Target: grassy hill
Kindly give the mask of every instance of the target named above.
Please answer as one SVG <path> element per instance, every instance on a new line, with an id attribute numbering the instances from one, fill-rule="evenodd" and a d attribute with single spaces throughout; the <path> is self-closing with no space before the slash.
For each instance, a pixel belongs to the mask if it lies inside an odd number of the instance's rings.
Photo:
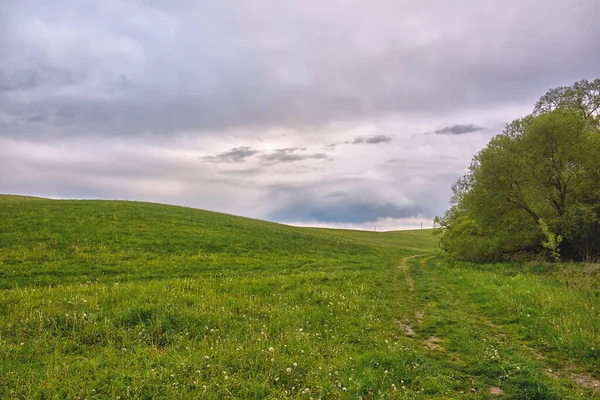
<path id="1" fill-rule="evenodd" d="M 46 200 L 26 197 L 5 195 L 0 198 L 0 218 L 3 222 L 0 232 L 2 271 L 0 287 L 8 288 L 15 285 L 50 284 L 93 281 L 118 281 L 234 273 L 238 275 L 253 274 L 260 270 L 280 273 L 290 273 L 308 268 L 349 268 L 356 264 L 370 264 L 377 259 L 378 264 L 393 263 L 415 245 L 428 250 L 434 249 L 435 241 L 430 231 L 417 238 L 405 233 L 399 233 L 409 238 L 406 246 L 398 245 L 397 233 L 378 234 L 366 232 L 306 229 L 189 208 L 147 203 L 120 201 L 88 201 Z"/>
<path id="2" fill-rule="evenodd" d="M 365 398 L 590 398 L 598 373 L 600 321 L 598 279 L 593 267 L 582 265 L 560 268 L 549 264 L 449 265 L 437 254 L 437 243 L 430 230 L 381 233 L 294 227 L 181 207 L 136 202 L 51 200 L 3 195 L 0 200 L 0 398 Z"/>

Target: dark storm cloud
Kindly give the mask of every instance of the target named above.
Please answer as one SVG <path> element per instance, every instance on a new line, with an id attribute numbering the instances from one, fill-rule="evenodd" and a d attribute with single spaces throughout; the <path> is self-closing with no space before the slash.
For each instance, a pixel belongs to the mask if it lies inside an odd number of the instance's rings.
<path id="1" fill-rule="evenodd" d="M 304 147 L 295 147 L 291 148 L 278 149 L 270 153 L 259 156 L 260 159 L 266 163 L 289 163 L 293 162 L 313 159 L 316 160 L 327 160 L 331 157 L 324 153 L 317 153 L 309 154 L 303 153 L 308 149 Z"/>
<path id="2" fill-rule="evenodd" d="M 352 141 L 352 144 L 360 144 L 364 143 L 369 144 L 390 143 L 393 139 L 392 137 L 384 135 L 375 135 L 373 136 L 364 138 L 362 137 L 357 138 Z"/>
<path id="3" fill-rule="evenodd" d="M 0 30 L 0 70 L 1 136 L 80 135 L 82 131 L 104 135 L 172 134 L 179 132 L 268 127 L 300 129 L 322 126 L 336 120 L 353 121 L 407 113 L 442 113 L 468 108 L 479 109 L 516 101 L 532 101 L 552 85 L 565 84 L 596 74 L 600 59 L 599 24 L 600 2 L 593 0 L 575 2 L 531 0 L 515 2 L 493 1 L 475 5 L 469 0 L 447 3 L 431 0 L 383 1 L 374 6 L 350 0 L 343 9 L 315 1 L 291 2 L 264 1 L 216 6 L 211 2 L 178 1 L 166 8 L 153 1 L 124 2 L 113 0 L 94 2 L 59 0 L 48 4 L 32 0 L 20 2 L 11 1 L 0 4 L 2 18 Z M 45 126 L 29 120 L 33 115 L 48 119 Z"/>
<path id="4" fill-rule="evenodd" d="M 417 215 L 422 211 L 418 208 L 404 208 L 394 204 L 388 203 L 384 204 L 352 202 L 337 204 L 324 204 L 314 201 L 304 199 L 288 204 L 269 214 L 269 218 L 279 221 L 286 222 L 309 221 L 314 221 L 330 223 L 352 223 L 359 224 L 367 222 L 372 222 L 382 218 L 406 218 Z"/>
<path id="5" fill-rule="evenodd" d="M 211 162 L 220 163 L 237 163 L 244 162 L 248 158 L 260 153 L 261 152 L 250 147 L 245 146 L 243 147 L 237 147 L 225 152 L 219 154 L 214 156 L 207 156 L 203 157 L 203 160 Z"/>
<path id="6" fill-rule="evenodd" d="M 338 223 L 342 222 L 359 224 L 385 218 L 406 218 L 422 214 L 427 210 L 418 201 L 410 204 L 389 201 L 383 191 L 378 190 L 379 184 L 362 179 L 332 179 L 306 184 L 289 185 L 285 184 L 271 186 L 265 199 L 269 198 L 277 206 L 267 214 L 267 219 L 283 222 L 311 221 L 329 223 Z M 423 204 L 427 207 L 427 200 Z"/>
<path id="7" fill-rule="evenodd" d="M 486 129 L 473 124 L 465 124 L 467 125 L 457 124 L 459 125 L 448 126 L 434 131 L 435 134 L 444 134 L 457 135 L 471 133 L 480 131 Z"/>

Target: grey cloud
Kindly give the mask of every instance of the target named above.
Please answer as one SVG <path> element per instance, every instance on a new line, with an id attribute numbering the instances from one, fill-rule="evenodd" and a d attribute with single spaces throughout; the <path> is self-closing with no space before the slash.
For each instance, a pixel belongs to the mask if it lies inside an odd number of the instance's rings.
<path id="1" fill-rule="evenodd" d="M 25 119 L 29 122 L 44 122 L 48 120 L 48 119 L 46 116 L 42 115 L 34 115 L 30 117 L 28 117 Z"/>
<path id="2" fill-rule="evenodd" d="M 477 126 L 473 124 L 456 124 L 458 125 L 448 126 L 434 131 L 435 134 L 448 134 L 455 135 L 471 133 L 480 131 L 486 128 Z"/>
<path id="3" fill-rule="evenodd" d="M 314 0 L 279 3 L 271 0 L 217 7 L 208 2 L 183 1 L 164 9 L 149 1 L 124 2 L 112 0 L 83 5 L 73 0 L 57 0 L 49 7 L 35 1 L 13 3 L 4 14 L 1 30 L 0 99 L 4 111 L 21 122 L 18 126 L 0 126 L 1 135 L 22 136 L 98 134 L 105 135 L 172 134 L 187 131 L 199 132 L 241 128 L 284 127 L 301 130 L 341 120 L 350 121 L 416 113 L 451 113 L 458 109 L 480 109 L 519 101 L 532 102 L 550 87 L 596 76 L 600 58 L 600 28 L 594 16 L 600 15 L 600 3 L 594 0 L 582 0 L 575 6 L 568 2 L 532 0 L 506 2 L 495 0 L 480 6 L 466 0 L 446 4 L 431 0 L 383 1 L 372 7 L 358 1 L 348 3 L 343 11 Z M 42 114 L 52 121 L 45 126 L 31 125 L 27 118 Z"/>
<path id="4" fill-rule="evenodd" d="M 375 221 L 381 218 L 406 218 L 420 214 L 421 210 L 418 208 L 404 208 L 394 204 L 388 203 L 383 204 L 371 203 L 352 202 L 337 204 L 321 204 L 311 200 L 303 199 L 291 203 L 268 215 L 272 219 L 284 222 L 309 221 L 314 221 L 330 223 L 354 223 L 358 224 L 362 223 Z"/>
<path id="5" fill-rule="evenodd" d="M 265 172 L 266 171 L 262 168 L 258 167 L 253 167 L 255 168 L 240 169 L 226 170 L 221 170 L 217 172 L 222 175 L 243 176 L 253 176 L 261 174 Z"/>
<path id="6" fill-rule="evenodd" d="M 370 137 L 362 138 L 364 137 L 357 138 L 352 141 L 352 144 L 360 144 L 364 143 L 369 144 L 390 143 L 393 139 L 391 136 L 381 135 L 375 135 Z"/>
<path id="7" fill-rule="evenodd" d="M 248 200 L 259 188 L 257 182 L 244 176 L 231 175 L 222 180 L 214 171 L 214 166 L 202 162 L 195 157 L 180 157 L 134 146 L 123 146 L 113 143 L 82 142 L 82 146 L 72 142 L 54 150 L 51 145 L 40 145 L 24 142 L 0 141 L 0 158 L 10 169 L 0 168 L 0 193 L 35 194 L 42 197 L 116 199 L 142 200 L 181 205 L 258 217 L 255 210 L 261 208 Z"/>
<path id="8" fill-rule="evenodd" d="M 238 147 L 214 156 L 206 156 L 202 158 L 206 161 L 218 163 L 237 163 L 244 162 L 248 158 L 260 153 L 261 152 L 250 147 L 245 146 L 243 147 Z"/>
<path id="9" fill-rule="evenodd" d="M 374 190 L 368 191 L 364 188 L 370 183 L 360 180 L 335 179 L 330 181 L 309 184 L 289 185 L 276 185 L 271 187 L 266 197 L 270 198 L 275 204 L 275 208 L 266 215 L 269 219 L 282 222 L 313 221 L 331 223 L 361 223 L 375 221 L 380 218 L 404 218 L 414 216 L 423 212 L 422 207 L 412 204 L 397 204 L 384 200 Z"/>
<path id="10" fill-rule="evenodd" d="M 287 163 L 311 159 L 320 160 L 326 160 L 330 158 L 327 154 L 323 153 L 305 154 L 306 148 L 296 147 L 290 148 L 278 149 L 268 154 L 264 154 L 258 157 L 262 160 L 267 163 Z"/>

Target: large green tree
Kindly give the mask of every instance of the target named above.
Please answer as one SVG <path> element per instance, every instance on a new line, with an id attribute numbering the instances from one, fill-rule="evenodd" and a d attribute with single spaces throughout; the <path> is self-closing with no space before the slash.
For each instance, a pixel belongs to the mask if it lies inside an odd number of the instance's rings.
<path id="1" fill-rule="evenodd" d="M 554 88 L 539 101 L 534 114 L 512 122 L 481 151 L 474 157 L 468 173 L 453 186 L 452 206 L 443 217 L 437 217 L 436 221 L 441 233 L 441 246 L 452 256 L 459 259 L 482 260 L 499 259 L 519 254 L 547 252 L 565 257 L 582 259 L 600 257 L 600 137 L 594 105 L 585 112 L 574 106 L 575 100 L 565 100 L 565 90 L 561 89 L 562 98 L 568 106 L 556 105 L 543 110 L 539 106 L 553 98 Z M 574 85 L 573 96 L 580 96 L 578 83 Z"/>

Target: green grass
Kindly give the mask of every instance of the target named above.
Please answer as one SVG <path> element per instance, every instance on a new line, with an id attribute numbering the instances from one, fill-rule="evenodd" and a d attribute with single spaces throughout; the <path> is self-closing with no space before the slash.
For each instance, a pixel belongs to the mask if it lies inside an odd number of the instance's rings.
<path id="1" fill-rule="evenodd" d="M 577 376 L 598 380 L 600 369 L 600 329 L 598 277 L 568 273 L 571 283 L 568 287 L 562 280 L 565 275 L 565 268 L 551 264 L 510 265 L 506 264 L 485 265 L 449 264 L 439 257 L 414 261 L 410 271 L 415 284 L 415 309 L 420 308 L 423 318 L 418 324 L 420 338 L 440 337 L 445 349 L 444 358 L 456 370 L 473 377 L 473 386 L 478 390 L 494 385 L 503 389 L 507 397 L 517 399 L 590 398 L 596 391 L 592 388 L 582 388 L 576 381 Z"/>
<path id="2" fill-rule="evenodd" d="M 363 243 L 379 246 L 385 246 L 397 248 L 401 247 L 405 249 L 421 253 L 426 253 L 431 252 L 437 249 L 438 245 L 437 239 L 433 235 L 433 229 L 393 231 L 378 233 L 367 231 L 328 229 L 310 228 L 306 228 L 307 231 L 317 232 L 322 231 L 348 238 L 359 240 Z"/>
<path id="3" fill-rule="evenodd" d="M 571 377 L 572 372 L 598 378 L 599 318 L 598 279 L 594 267 L 579 265 L 558 267 L 552 264 L 450 265 L 441 258 L 430 230 L 380 233 L 294 227 L 180 207 L 134 202 L 45 200 L 2 195 L 0 203 L 0 398 L 319 398 L 407 398 L 499 398 L 488 391 L 495 385 L 505 391 L 501 398 L 591 398 L 595 390 L 579 386 Z M 408 325 L 416 332 L 407 335 Z"/>

